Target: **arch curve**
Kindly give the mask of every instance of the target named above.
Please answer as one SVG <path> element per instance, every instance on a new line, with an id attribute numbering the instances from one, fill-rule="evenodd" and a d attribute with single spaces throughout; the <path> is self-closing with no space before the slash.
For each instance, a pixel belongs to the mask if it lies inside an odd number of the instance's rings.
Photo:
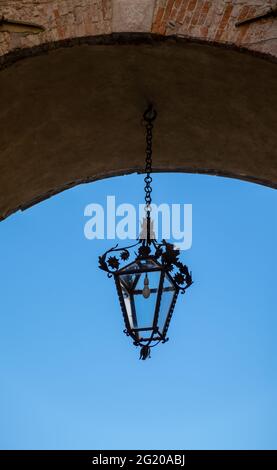
<path id="1" fill-rule="evenodd" d="M 152 19 L 147 28 L 155 32 L 132 31 L 132 29 L 146 29 L 147 9 L 137 16 L 141 19 L 140 27 L 135 16 L 125 24 L 126 33 L 113 32 L 105 22 L 104 32 L 96 28 L 92 34 L 65 38 L 67 29 L 52 41 L 30 36 L 14 40 L 13 47 L 8 48 L 2 56 L 2 68 L 0 75 L 0 220 L 17 210 L 25 208 L 71 186 L 109 176 L 144 171 L 144 129 L 140 124 L 141 116 L 148 101 L 153 101 L 158 111 L 154 140 L 154 171 L 178 171 L 213 174 L 238 178 L 277 188 L 276 140 L 277 122 L 277 68 L 274 62 L 274 47 L 270 51 L 264 46 L 247 50 L 251 54 L 243 54 L 240 43 L 224 42 L 229 26 L 216 43 L 207 35 L 205 39 L 192 36 L 181 39 L 180 27 L 176 34 L 167 26 L 164 31 L 157 21 L 161 1 L 153 4 Z M 106 9 L 107 20 L 112 2 L 84 2 L 89 9 L 93 3 Z M 74 2 L 59 2 L 57 19 L 65 5 Z M 185 2 L 171 2 L 173 6 L 177 4 L 181 7 Z M 42 8 L 56 3 L 43 2 Z M 124 0 L 113 3 L 113 15 L 115 3 L 124 4 Z"/>

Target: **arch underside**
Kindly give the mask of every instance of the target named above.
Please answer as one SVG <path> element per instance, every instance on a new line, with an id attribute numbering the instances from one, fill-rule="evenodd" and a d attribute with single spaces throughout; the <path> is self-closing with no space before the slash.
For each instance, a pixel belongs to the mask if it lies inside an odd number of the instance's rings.
<path id="1" fill-rule="evenodd" d="M 69 47 L 50 48 L 47 53 L 39 54 L 15 62 L 0 71 L 0 220 L 19 209 L 23 209 L 65 189 L 74 185 L 110 176 L 144 171 L 144 129 L 141 123 L 141 116 L 148 102 L 154 102 L 158 112 L 154 135 L 153 170 L 204 173 L 237 178 L 277 188 L 276 132 L 277 128 L 277 67 L 275 63 L 231 49 L 186 41 L 138 41 L 80 44 Z"/>

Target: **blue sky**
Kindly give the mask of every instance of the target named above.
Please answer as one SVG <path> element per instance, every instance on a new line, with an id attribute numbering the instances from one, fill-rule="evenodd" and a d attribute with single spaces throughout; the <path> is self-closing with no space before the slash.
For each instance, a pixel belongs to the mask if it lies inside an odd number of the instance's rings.
<path id="1" fill-rule="evenodd" d="M 107 194 L 116 196 L 117 204 L 125 202 L 136 204 L 143 202 L 143 178 L 137 175 L 114 178 L 76 187 L 21 213 L 17 213 L 0 224 L 0 381 L 0 449 L 277 449 L 276 306 L 276 234 L 276 192 L 269 188 L 236 180 L 201 175 L 155 174 L 153 196 L 155 203 L 191 203 L 193 207 L 193 247 L 181 256 L 192 270 L 195 283 L 184 296 L 179 298 L 169 332 L 170 341 L 154 349 L 151 361 L 138 361 L 139 352 L 122 332 L 123 324 L 113 281 L 97 268 L 98 255 L 114 244 L 111 240 L 88 241 L 84 236 L 84 207 L 91 202 L 105 204 Z"/>

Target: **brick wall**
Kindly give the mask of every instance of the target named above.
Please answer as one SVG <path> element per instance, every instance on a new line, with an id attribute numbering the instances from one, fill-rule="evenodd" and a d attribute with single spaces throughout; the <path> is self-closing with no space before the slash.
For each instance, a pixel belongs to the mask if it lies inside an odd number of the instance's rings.
<path id="1" fill-rule="evenodd" d="M 267 11 L 270 7 L 276 6 L 277 2 L 268 0 L 236 0 L 232 1 L 224 0 L 9 0 L 0 0 L 0 14 L 8 18 L 29 21 L 41 24 L 46 28 L 45 32 L 35 35 L 30 35 L 0 32 L 0 56 L 10 51 L 71 38 L 99 35 L 105 35 L 115 32 L 150 32 L 163 35 L 174 35 L 245 47 L 260 52 L 277 56 L 277 18 L 271 18 L 238 28 L 235 27 L 236 21 Z"/>
<path id="2" fill-rule="evenodd" d="M 262 13 L 277 5 L 277 1 L 252 0 L 248 1 L 234 0 L 236 1 L 220 0 L 157 0 L 155 7 L 154 16 L 152 26 L 152 32 L 167 35 L 173 34 L 215 42 L 225 43 L 248 47 L 248 48 L 275 55 L 277 54 L 277 18 L 272 18 L 267 19 L 254 23 L 236 28 L 235 24 L 236 22 Z"/>

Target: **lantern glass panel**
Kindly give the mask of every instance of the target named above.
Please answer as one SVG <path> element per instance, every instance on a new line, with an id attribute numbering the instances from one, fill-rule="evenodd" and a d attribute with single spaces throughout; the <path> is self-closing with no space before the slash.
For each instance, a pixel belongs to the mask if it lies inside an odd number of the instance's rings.
<path id="1" fill-rule="evenodd" d="M 143 338 L 146 339 L 151 337 L 153 330 L 158 295 L 159 291 L 161 274 L 162 273 L 161 266 L 151 259 L 145 260 L 137 260 L 119 271 L 119 283 L 122 293 L 130 329 L 131 329 L 138 340 Z M 147 299 L 143 295 L 143 290 L 145 286 L 146 273 L 148 280 L 148 286 L 150 290 L 150 294 Z M 135 331 L 141 329 L 144 331 Z"/>
<path id="2" fill-rule="evenodd" d="M 146 275 L 145 273 L 141 274 L 137 285 L 134 291 L 134 300 L 136 312 L 138 328 L 153 328 L 154 317 L 156 308 L 157 296 L 160 281 L 161 271 L 157 271 L 153 272 L 148 272 L 147 275 L 149 284 L 150 294 L 148 298 L 143 297 L 144 282 Z"/>
<path id="3" fill-rule="evenodd" d="M 121 285 L 124 302 L 127 315 L 129 323 L 131 329 L 137 328 L 137 323 L 136 316 L 133 304 L 133 296 L 126 288 L 122 283 L 120 283 Z"/>
<path id="4" fill-rule="evenodd" d="M 160 307 L 158 321 L 158 328 L 160 333 L 163 334 L 164 329 L 165 325 L 170 309 L 176 290 L 175 286 L 167 275 L 166 273 L 165 275 L 163 285 L 163 289 L 161 297 Z"/>
<path id="5" fill-rule="evenodd" d="M 121 270 L 120 272 L 125 273 L 127 273 L 133 271 L 138 271 L 140 270 L 140 266 L 138 262 L 134 262 L 132 263 L 131 263 Z"/>

